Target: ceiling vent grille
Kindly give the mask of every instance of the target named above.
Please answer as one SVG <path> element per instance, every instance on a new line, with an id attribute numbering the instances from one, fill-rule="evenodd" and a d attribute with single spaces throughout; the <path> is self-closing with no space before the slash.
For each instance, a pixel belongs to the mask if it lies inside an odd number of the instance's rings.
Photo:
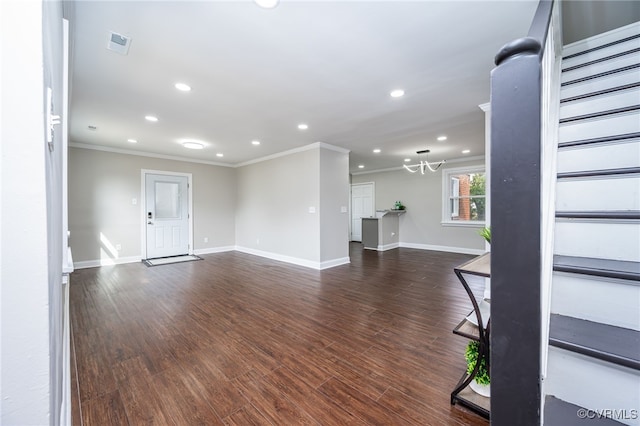
<path id="1" fill-rule="evenodd" d="M 118 53 L 122 55 L 128 55 L 129 47 L 131 42 L 131 38 L 114 32 L 109 32 L 108 37 L 107 49 L 111 50 Z"/>

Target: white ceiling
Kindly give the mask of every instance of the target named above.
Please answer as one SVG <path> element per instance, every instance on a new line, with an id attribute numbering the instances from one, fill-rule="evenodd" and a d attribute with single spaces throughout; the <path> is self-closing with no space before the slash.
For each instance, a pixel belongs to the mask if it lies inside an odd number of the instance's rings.
<path id="1" fill-rule="evenodd" d="M 350 150 L 350 170 L 359 172 L 358 165 L 365 164 L 365 171 L 401 166 L 404 158 L 418 159 L 414 151 L 431 148 L 430 160 L 462 158 L 461 150 L 470 149 L 468 156 L 484 155 L 484 116 L 478 105 L 489 101 L 489 80 L 495 54 L 504 43 L 527 34 L 536 6 L 536 1 L 344 2 L 284 0 L 273 10 L 263 10 L 250 1 L 216 2 L 157 1 L 125 2 L 80 1 L 75 3 L 70 134 L 72 142 L 235 165 L 320 141 Z M 132 38 L 128 55 L 124 56 L 106 49 L 109 30 Z M 206 141 L 208 146 L 201 151 L 187 150 L 177 142 L 184 137 Z M 187 94 L 174 89 L 175 82 L 185 82 L 194 89 Z M 405 96 L 394 100 L 388 93 L 395 88 L 405 89 Z M 160 119 L 153 124 L 143 119 L 150 113 Z M 310 125 L 307 131 L 297 130 L 298 122 Z M 448 135 L 447 142 L 436 142 L 437 135 Z M 256 139 L 262 142 L 257 148 L 250 143 Z M 135 145 L 127 142 L 130 137 L 139 140 Z M 373 148 L 383 151 L 374 155 Z"/>

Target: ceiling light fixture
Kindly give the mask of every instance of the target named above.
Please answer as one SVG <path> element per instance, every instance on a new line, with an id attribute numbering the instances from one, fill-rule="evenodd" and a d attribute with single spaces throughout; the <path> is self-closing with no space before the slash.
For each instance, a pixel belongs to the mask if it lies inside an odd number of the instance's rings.
<path id="1" fill-rule="evenodd" d="M 463 149 L 462 154 L 466 154 L 470 153 L 470 150 L 468 149 L 465 150 L 464 151 Z"/>
<path id="2" fill-rule="evenodd" d="M 398 98 L 404 96 L 405 93 L 404 90 L 400 89 L 396 89 L 390 92 L 390 96 L 394 98 Z"/>
<path id="3" fill-rule="evenodd" d="M 362 165 L 358 165 L 358 168 L 363 169 L 365 166 L 361 164 Z"/>
<path id="4" fill-rule="evenodd" d="M 199 150 L 203 149 L 204 148 L 204 144 L 198 142 L 192 141 L 184 141 L 186 142 L 182 142 L 183 147 L 190 149 Z"/>
<path id="5" fill-rule="evenodd" d="M 178 90 L 183 92 L 187 92 L 191 91 L 191 87 L 188 85 L 184 83 L 179 82 L 174 85 L 174 87 Z"/>
<path id="6" fill-rule="evenodd" d="M 148 121 L 153 122 L 157 122 L 158 120 L 158 118 L 156 117 L 151 115 L 147 115 L 146 117 L 145 115 L 145 119 Z"/>
<path id="7" fill-rule="evenodd" d="M 437 136 L 437 140 L 442 142 L 443 141 L 447 140 L 447 136 L 443 135 L 438 137 Z"/>
<path id="8" fill-rule="evenodd" d="M 216 156 L 218 157 L 222 157 L 225 155 L 222 153 L 217 153 Z"/>
<path id="9" fill-rule="evenodd" d="M 308 125 L 304 123 L 302 123 L 297 126 L 297 128 L 300 130 L 306 130 L 308 129 Z"/>
<path id="10" fill-rule="evenodd" d="M 279 3 L 279 0 L 254 0 L 257 5 L 263 8 L 268 9 L 272 9 L 276 7 Z"/>
<path id="11" fill-rule="evenodd" d="M 257 146 L 261 144 L 261 142 L 257 140 L 253 140 L 251 143 L 255 146 Z"/>
<path id="12" fill-rule="evenodd" d="M 408 165 L 404 164 L 403 167 L 411 173 L 415 173 L 419 170 L 424 175 L 426 169 L 430 170 L 431 172 L 435 172 L 446 162 L 443 160 L 437 163 L 429 163 L 425 156 L 425 160 L 420 162 L 419 164 L 412 165 Z M 431 151 L 427 149 L 415 152 L 418 154 L 427 154 Z"/>
<path id="13" fill-rule="evenodd" d="M 412 160 L 410 158 L 406 158 L 405 157 L 404 162 L 409 162 Z"/>
<path id="14" fill-rule="evenodd" d="M 132 143 L 137 143 L 137 140 L 135 139 L 127 139 L 127 142 Z"/>
<path id="15" fill-rule="evenodd" d="M 381 151 L 381 149 L 375 149 L 374 148 L 373 153 L 380 153 Z"/>

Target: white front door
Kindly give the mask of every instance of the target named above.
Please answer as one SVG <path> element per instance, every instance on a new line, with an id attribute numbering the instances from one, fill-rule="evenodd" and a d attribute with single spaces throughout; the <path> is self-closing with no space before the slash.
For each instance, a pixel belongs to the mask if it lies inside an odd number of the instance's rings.
<path id="1" fill-rule="evenodd" d="M 364 184 L 355 184 L 351 185 L 351 218 L 352 222 L 351 231 L 351 241 L 362 241 L 362 217 L 370 217 L 374 215 L 374 187 L 373 183 L 368 183 Z"/>
<path id="2" fill-rule="evenodd" d="M 153 174 L 145 174 L 145 192 L 146 198 L 145 202 L 146 224 L 146 258 L 155 258 L 189 254 L 189 219 L 188 176 Z"/>

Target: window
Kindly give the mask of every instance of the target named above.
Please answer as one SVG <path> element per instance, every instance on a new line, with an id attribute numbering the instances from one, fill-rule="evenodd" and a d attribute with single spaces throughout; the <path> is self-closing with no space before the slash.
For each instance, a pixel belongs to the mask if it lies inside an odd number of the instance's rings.
<path id="1" fill-rule="evenodd" d="M 485 186 L 486 178 L 484 166 L 476 166 L 478 167 L 456 168 L 447 169 L 443 170 L 443 214 L 442 223 L 446 225 L 471 226 L 480 226 L 484 225 L 486 208 L 486 198 Z"/>

